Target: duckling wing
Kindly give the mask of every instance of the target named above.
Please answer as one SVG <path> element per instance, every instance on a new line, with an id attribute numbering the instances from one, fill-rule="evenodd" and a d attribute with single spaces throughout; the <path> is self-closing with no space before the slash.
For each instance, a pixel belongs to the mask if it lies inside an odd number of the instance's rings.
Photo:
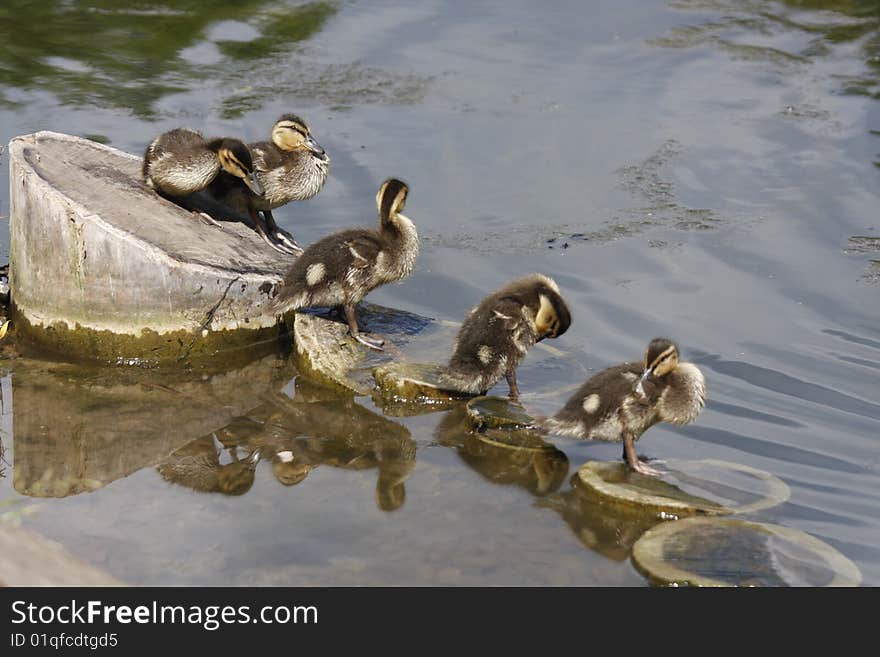
<path id="1" fill-rule="evenodd" d="M 274 310 L 324 305 L 339 305 L 350 302 L 357 303 L 374 285 L 376 266 L 382 247 L 381 239 L 364 229 L 353 229 L 330 235 L 310 245 L 292 266 L 281 285 L 273 302 Z"/>
<path id="2" fill-rule="evenodd" d="M 559 433 L 570 433 L 582 438 L 588 438 L 604 440 L 620 440 L 620 426 L 616 419 L 619 410 L 627 397 L 633 394 L 633 389 L 643 368 L 641 363 L 632 362 L 613 366 L 599 372 L 584 383 L 572 396 L 561 410 L 549 420 L 548 427 Z"/>
<path id="3" fill-rule="evenodd" d="M 283 166 L 285 160 L 282 152 L 270 142 L 264 141 L 247 144 L 251 153 L 255 170 L 260 173 L 264 173 L 273 169 Z"/>

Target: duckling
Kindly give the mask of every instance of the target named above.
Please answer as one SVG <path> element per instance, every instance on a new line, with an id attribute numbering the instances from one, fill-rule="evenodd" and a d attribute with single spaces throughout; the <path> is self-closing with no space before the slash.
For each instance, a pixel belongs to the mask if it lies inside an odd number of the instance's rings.
<path id="1" fill-rule="evenodd" d="M 571 315 L 555 281 L 541 274 L 532 274 L 510 282 L 487 297 L 473 309 L 463 323 L 457 337 L 454 352 L 441 380 L 455 389 L 475 394 L 483 394 L 505 375 L 511 399 L 518 400 L 519 391 L 516 379 L 516 369 L 532 345 L 546 338 L 556 338 L 566 332 L 571 322 Z"/>
<path id="2" fill-rule="evenodd" d="M 265 191 L 262 195 L 242 187 L 226 176 L 218 178 L 208 191 L 217 200 L 240 212 L 247 212 L 261 237 L 276 250 L 289 253 L 298 253 L 302 250 L 290 233 L 279 228 L 276 223 L 271 211 L 291 201 L 310 199 L 320 191 L 328 175 L 329 157 L 324 150 L 313 138 L 306 123 L 295 114 L 285 114 L 274 123 L 270 142 L 263 141 L 249 144 L 254 160 L 257 179 Z M 262 211 L 266 223 L 260 220 L 257 210 Z"/>
<path id="3" fill-rule="evenodd" d="M 232 458 L 230 463 L 222 464 L 220 458 L 224 445 L 217 440 L 216 436 L 208 436 L 195 440 L 173 452 L 165 462 L 157 466 L 157 470 L 166 481 L 185 486 L 200 492 L 217 492 L 227 495 L 240 495 L 246 493 L 254 483 L 256 466 L 259 460 L 259 450 L 254 450 L 245 460 L 239 460 L 234 451 L 229 452 Z"/>
<path id="4" fill-rule="evenodd" d="M 145 151 L 142 172 L 145 183 L 164 197 L 175 202 L 175 197 L 182 197 L 205 189 L 224 171 L 229 177 L 231 188 L 236 186 L 257 196 L 263 193 L 263 188 L 255 174 L 253 158 L 247 146 L 238 139 L 224 137 L 208 140 L 199 132 L 186 128 L 177 128 L 159 135 L 151 142 Z"/>
<path id="5" fill-rule="evenodd" d="M 411 273 L 419 251 L 419 239 L 414 223 L 402 213 L 408 192 L 408 185 L 397 179 L 391 178 L 382 183 L 376 197 L 379 219 L 379 229 L 356 228 L 341 231 L 325 237 L 306 248 L 287 273 L 270 305 L 274 312 L 281 314 L 288 310 L 316 306 L 339 306 L 347 320 L 351 337 L 372 349 L 382 350 L 383 341 L 368 338 L 360 334 L 355 313 L 355 306 L 373 289 L 384 284 L 401 280 Z"/>
<path id="6" fill-rule="evenodd" d="M 554 433 L 585 439 L 624 441 L 623 458 L 634 471 L 647 475 L 655 476 L 662 473 L 640 461 L 633 444 L 648 428 L 661 421 L 682 425 L 693 422 L 703 409 L 706 398 L 706 383 L 702 373 L 693 363 L 681 362 L 677 344 L 666 338 L 656 338 L 649 343 L 643 362 L 630 362 L 612 366 L 601 371 L 584 383 L 559 412 L 542 422 L 543 427 Z"/>

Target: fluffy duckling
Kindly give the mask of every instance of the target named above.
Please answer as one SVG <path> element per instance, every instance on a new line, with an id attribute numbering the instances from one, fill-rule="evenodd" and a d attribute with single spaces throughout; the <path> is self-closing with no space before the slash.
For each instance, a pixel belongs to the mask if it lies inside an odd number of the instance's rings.
<path id="1" fill-rule="evenodd" d="M 247 146 L 238 139 L 224 137 L 207 140 L 200 132 L 186 128 L 177 128 L 157 136 L 145 150 L 142 172 L 145 183 L 161 195 L 171 200 L 206 189 L 222 172 L 226 172 L 235 186 L 259 196 L 264 190 L 255 174 L 253 158 Z"/>
<path id="2" fill-rule="evenodd" d="M 305 121 L 293 114 L 285 114 L 276 121 L 272 129 L 271 140 L 248 144 L 253 156 L 257 179 L 265 192 L 260 194 L 236 184 L 234 180 L 227 177 L 219 177 L 209 190 L 215 199 L 242 213 L 247 212 L 261 237 L 276 250 L 288 253 L 297 253 L 303 251 L 291 235 L 277 226 L 271 211 L 291 201 L 310 199 L 320 191 L 328 175 L 329 157 L 311 135 Z M 259 217 L 257 210 L 262 212 L 266 224 Z"/>
<path id="3" fill-rule="evenodd" d="M 634 471 L 647 475 L 659 475 L 659 471 L 648 466 L 638 458 L 633 444 L 648 428 L 661 421 L 682 425 L 693 422 L 704 407 L 706 396 L 706 383 L 702 373 L 693 363 L 681 362 L 677 345 L 667 338 L 656 338 L 649 344 L 643 361 L 623 363 L 604 369 L 585 382 L 558 413 L 542 422 L 543 426 L 551 432 L 583 439 L 624 441 L 623 458 Z"/>
<path id="4" fill-rule="evenodd" d="M 402 213 L 409 189 L 404 182 L 392 178 L 383 182 L 376 196 L 379 218 L 379 229 L 358 228 L 345 230 L 327 236 L 309 246 L 290 268 L 271 303 L 271 309 L 280 314 L 288 310 L 317 306 L 334 306 L 341 307 L 353 338 L 371 348 L 381 350 L 384 341 L 367 338 L 359 333 L 354 307 L 373 289 L 384 284 L 401 280 L 411 273 L 419 250 L 419 240 L 415 225 Z"/>
<path id="5" fill-rule="evenodd" d="M 456 389 L 482 395 L 505 375 L 508 382 L 510 397 L 516 401 L 519 394 L 516 378 L 516 369 L 532 345 L 548 337 L 555 338 L 566 332 L 571 322 L 570 313 L 556 283 L 550 278 L 541 274 L 533 274 L 510 282 L 487 297 L 469 313 L 458 334 L 454 352 L 442 379 Z"/>

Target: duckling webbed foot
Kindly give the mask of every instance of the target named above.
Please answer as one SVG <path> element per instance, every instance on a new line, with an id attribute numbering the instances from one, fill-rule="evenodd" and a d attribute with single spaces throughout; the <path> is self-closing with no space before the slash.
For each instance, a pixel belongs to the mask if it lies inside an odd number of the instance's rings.
<path id="1" fill-rule="evenodd" d="M 298 255 L 302 253 L 302 249 L 292 247 L 285 243 L 279 240 L 277 241 L 273 240 L 264 230 L 261 225 L 257 224 L 257 231 L 261 238 L 270 246 L 277 251 L 289 255 Z"/>
<path id="2" fill-rule="evenodd" d="M 627 431 L 623 433 L 624 447 L 623 458 L 632 470 L 640 474 L 647 476 L 661 476 L 664 472 L 650 466 L 637 456 L 634 446 L 634 437 L 632 433 Z"/>
<path id="3" fill-rule="evenodd" d="M 290 233 L 280 228 L 275 221 L 271 211 L 264 210 L 263 213 L 269 233 L 274 237 L 277 242 L 295 250 L 296 253 L 301 253 L 303 250 Z"/>
<path id="4" fill-rule="evenodd" d="M 384 340 L 380 339 L 369 338 L 359 333 L 351 335 L 357 341 L 363 344 L 368 347 L 378 351 L 383 351 Z"/>
<path id="5" fill-rule="evenodd" d="M 206 212 L 198 210 L 191 210 L 192 214 L 197 218 L 203 222 L 209 225 L 213 225 L 221 229 L 223 228 L 221 224 L 208 214 Z"/>
<path id="6" fill-rule="evenodd" d="M 265 242 L 275 250 L 288 255 L 297 255 L 303 251 L 297 246 L 294 248 L 278 240 L 274 240 L 267 234 L 267 230 L 263 220 L 252 205 L 248 207 L 248 213 L 256 231 Z"/>
<path id="7" fill-rule="evenodd" d="M 299 254 L 305 250 L 297 243 L 289 233 L 279 228 L 275 231 L 274 236 L 277 242 L 294 250 L 294 253 Z"/>
<path id="8" fill-rule="evenodd" d="M 345 305 L 343 309 L 349 326 L 349 332 L 352 338 L 368 347 L 379 351 L 383 351 L 384 340 L 378 339 L 368 338 L 360 333 L 356 319 L 354 305 Z"/>

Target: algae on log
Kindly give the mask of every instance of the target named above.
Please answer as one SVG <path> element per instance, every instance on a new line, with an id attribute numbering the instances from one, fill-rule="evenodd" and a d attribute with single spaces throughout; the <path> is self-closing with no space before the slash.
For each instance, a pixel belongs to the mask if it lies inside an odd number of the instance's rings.
<path id="1" fill-rule="evenodd" d="M 10 181 L 10 282 L 14 325 L 19 335 L 62 354 L 116 362 L 166 362 L 216 353 L 218 349 L 254 345 L 267 351 L 267 339 L 277 335 L 276 316 L 266 309 L 272 290 L 295 259 L 274 251 L 259 238 L 240 215 L 220 210 L 199 196 L 191 198 L 191 206 L 208 207 L 223 227 L 208 226 L 187 211 L 160 197 L 141 180 L 141 158 L 97 143 L 65 134 L 44 131 L 15 138 L 9 143 Z"/>

